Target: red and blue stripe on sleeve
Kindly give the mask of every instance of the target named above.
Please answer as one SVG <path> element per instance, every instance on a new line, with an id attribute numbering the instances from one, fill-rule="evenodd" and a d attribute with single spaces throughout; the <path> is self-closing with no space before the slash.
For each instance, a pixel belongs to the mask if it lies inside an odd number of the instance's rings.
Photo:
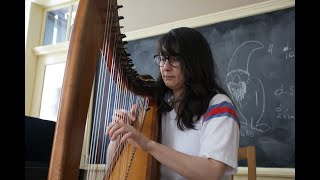
<path id="1" fill-rule="evenodd" d="M 237 113 L 236 112 L 235 106 L 231 103 L 226 101 L 224 101 L 218 104 L 211 105 L 208 109 L 204 116 L 202 124 L 205 122 L 210 120 L 215 117 L 219 117 L 226 116 L 230 117 L 235 120 L 235 121 L 238 125 L 238 126 L 240 130 L 240 124 Z"/>

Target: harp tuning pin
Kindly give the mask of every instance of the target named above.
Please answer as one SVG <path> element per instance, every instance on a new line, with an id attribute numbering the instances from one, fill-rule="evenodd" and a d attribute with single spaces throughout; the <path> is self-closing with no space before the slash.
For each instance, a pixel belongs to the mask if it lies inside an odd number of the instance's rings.
<path id="1" fill-rule="evenodd" d="M 125 34 L 121 34 L 119 35 L 121 39 L 125 38 L 127 36 Z"/>
<path id="2" fill-rule="evenodd" d="M 122 45 L 124 45 L 128 44 L 128 41 L 124 41 L 123 40 Z"/>
<path id="3" fill-rule="evenodd" d="M 123 5 L 117 5 L 117 9 L 123 8 Z"/>

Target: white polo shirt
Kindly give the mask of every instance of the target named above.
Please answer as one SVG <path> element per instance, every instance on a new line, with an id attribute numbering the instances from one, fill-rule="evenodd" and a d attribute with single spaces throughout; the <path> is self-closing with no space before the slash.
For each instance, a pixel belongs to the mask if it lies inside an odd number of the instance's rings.
<path id="1" fill-rule="evenodd" d="M 196 130 L 192 129 L 182 131 L 177 128 L 176 113 L 174 109 L 162 115 L 162 144 L 184 153 L 191 155 L 215 159 L 228 165 L 228 166 L 223 179 L 230 179 L 230 175 L 237 173 L 238 161 L 237 155 L 239 146 L 239 123 L 235 108 L 228 96 L 221 94 L 217 94 L 211 99 L 209 107 L 207 111 L 195 125 Z M 160 170 L 161 180 L 184 180 L 187 178 L 184 178 L 167 167 L 161 164 Z"/>

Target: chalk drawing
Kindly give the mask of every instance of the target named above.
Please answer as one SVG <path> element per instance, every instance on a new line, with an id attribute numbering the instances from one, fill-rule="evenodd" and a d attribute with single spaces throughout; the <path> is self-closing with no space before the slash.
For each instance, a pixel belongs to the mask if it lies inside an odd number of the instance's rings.
<path id="1" fill-rule="evenodd" d="M 259 78 L 251 76 L 249 69 L 249 64 L 251 59 L 251 55 L 257 50 L 265 48 L 261 42 L 252 40 L 253 41 L 247 41 L 238 46 L 234 52 L 229 62 L 228 66 L 228 70 L 225 82 L 227 86 L 231 96 L 237 106 L 239 112 L 243 120 L 239 120 L 241 124 L 247 126 L 252 129 L 261 132 L 265 132 L 271 129 L 270 125 L 263 123 L 261 119 L 265 111 L 265 93 L 263 84 Z M 273 45 L 269 48 L 269 52 L 273 52 L 271 51 Z"/>
<path id="2" fill-rule="evenodd" d="M 285 47 L 284 47 L 282 51 L 285 53 L 286 57 L 286 59 L 294 59 L 295 57 L 295 51 L 293 50 L 291 50 L 290 46 L 289 48 L 289 43 L 287 42 Z"/>

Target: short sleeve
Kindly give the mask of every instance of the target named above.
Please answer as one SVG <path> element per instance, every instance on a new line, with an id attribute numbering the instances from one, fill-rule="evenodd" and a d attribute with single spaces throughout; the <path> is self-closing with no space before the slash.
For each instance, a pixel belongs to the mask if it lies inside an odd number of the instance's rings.
<path id="1" fill-rule="evenodd" d="M 210 102 L 209 108 L 206 113 L 205 113 L 201 122 L 200 147 L 199 156 L 214 159 L 221 162 L 225 163 L 229 166 L 225 174 L 234 174 L 237 172 L 238 162 L 238 155 L 240 126 L 238 118 L 235 107 L 229 97 L 225 95 L 221 94 L 217 94 Z"/>

